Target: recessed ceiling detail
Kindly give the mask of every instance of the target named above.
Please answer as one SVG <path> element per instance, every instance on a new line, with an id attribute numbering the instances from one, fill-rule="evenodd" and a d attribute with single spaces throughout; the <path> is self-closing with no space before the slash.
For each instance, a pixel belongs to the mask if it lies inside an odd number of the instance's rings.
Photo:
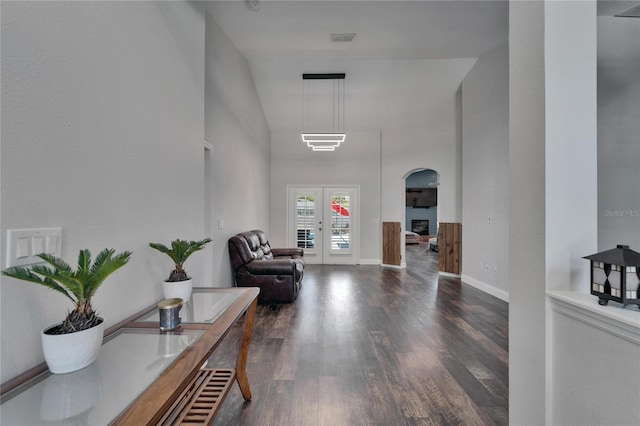
<path id="1" fill-rule="evenodd" d="M 289 132 L 299 141 L 304 112 L 301 106 L 301 73 L 343 72 L 349 75 L 345 110 L 349 123 L 348 132 L 377 132 L 381 127 L 406 128 L 426 125 L 426 117 L 435 117 L 431 102 L 425 99 L 441 99 L 457 88 L 478 57 L 499 47 L 508 45 L 509 2 L 501 0 L 453 1 L 288 1 L 260 0 L 262 6 L 259 12 L 248 11 L 244 1 L 204 1 L 208 14 L 247 60 L 266 120 L 272 133 Z M 357 34 L 352 42 L 332 42 L 332 35 Z M 636 0 L 627 6 L 619 7 L 611 15 L 640 2 Z M 318 132 L 331 132 L 331 128 L 317 128 Z M 346 139 L 340 148 L 347 148 Z"/>

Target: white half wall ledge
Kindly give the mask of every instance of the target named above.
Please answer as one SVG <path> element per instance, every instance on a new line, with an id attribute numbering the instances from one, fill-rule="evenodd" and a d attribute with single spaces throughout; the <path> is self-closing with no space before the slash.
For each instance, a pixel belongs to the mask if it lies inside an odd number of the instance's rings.
<path id="1" fill-rule="evenodd" d="M 619 337 L 640 346 L 640 311 L 636 308 L 623 308 L 622 305 L 612 302 L 607 306 L 602 306 L 598 304 L 598 298 L 590 294 L 567 291 L 547 291 L 547 295 L 550 301 L 552 310 Z"/>
<path id="2" fill-rule="evenodd" d="M 360 259 L 359 264 L 362 265 L 376 265 L 376 266 L 381 264 L 381 260 L 379 259 Z"/>
<path id="3" fill-rule="evenodd" d="M 478 289 L 499 299 L 508 303 L 509 301 L 509 293 L 490 284 L 486 283 L 464 274 L 461 274 L 461 280 L 462 282 Z"/>

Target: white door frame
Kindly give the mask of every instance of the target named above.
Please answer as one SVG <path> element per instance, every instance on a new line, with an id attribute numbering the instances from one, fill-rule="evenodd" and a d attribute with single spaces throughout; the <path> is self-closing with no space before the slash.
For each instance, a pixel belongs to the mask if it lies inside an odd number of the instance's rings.
<path id="1" fill-rule="evenodd" d="M 350 191 L 352 197 L 349 214 L 351 219 L 350 228 L 350 239 L 351 237 L 350 253 L 340 254 L 329 253 L 329 249 L 325 246 L 328 244 L 322 244 L 322 248 L 323 253 L 316 257 L 323 264 L 360 264 L 359 251 L 360 240 L 359 211 L 359 197 L 360 189 L 359 185 L 332 185 L 322 184 L 320 185 L 287 185 L 287 193 L 286 236 L 287 245 L 291 247 L 297 247 L 297 232 L 295 232 L 295 212 L 297 212 L 297 205 L 292 205 L 293 193 L 302 190 L 321 190 L 320 196 L 323 206 L 322 216 L 327 216 L 326 212 L 331 210 L 331 206 L 324 201 L 328 198 L 327 191 L 339 192 L 341 190 Z M 323 241 L 326 241 L 325 237 L 326 233 L 322 235 Z M 325 229 L 330 233 L 330 225 Z M 309 263 L 313 263 L 310 257 Z M 324 218 L 322 222 L 326 222 Z"/>
<path id="2" fill-rule="evenodd" d="M 213 145 L 205 140 L 204 142 L 204 226 L 205 236 L 213 238 L 214 229 L 213 218 L 214 207 L 213 178 Z M 203 250 L 204 258 L 203 282 L 198 285 L 204 286 L 213 286 L 214 266 L 214 257 L 213 244 L 207 244 Z"/>

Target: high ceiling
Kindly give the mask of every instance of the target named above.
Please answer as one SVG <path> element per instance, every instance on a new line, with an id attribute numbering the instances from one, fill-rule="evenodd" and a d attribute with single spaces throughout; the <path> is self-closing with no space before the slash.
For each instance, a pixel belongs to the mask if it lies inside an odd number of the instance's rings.
<path id="1" fill-rule="evenodd" d="M 261 0 L 257 11 L 250 10 L 244 0 L 207 2 L 207 10 L 248 61 L 266 118 L 272 131 L 299 131 L 302 119 L 302 73 L 345 72 L 347 131 L 368 131 L 381 128 L 386 122 L 409 127 L 430 111 L 428 107 L 442 97 L 450 97 L 475 58 L 506 42 L 508 33 L 508 1 L 356 1 L 281 1 Z M 353 42 L 332 43 L 330 34 L 356 33 Z M 431 102 L 423 102 L 426 96 Z"/>

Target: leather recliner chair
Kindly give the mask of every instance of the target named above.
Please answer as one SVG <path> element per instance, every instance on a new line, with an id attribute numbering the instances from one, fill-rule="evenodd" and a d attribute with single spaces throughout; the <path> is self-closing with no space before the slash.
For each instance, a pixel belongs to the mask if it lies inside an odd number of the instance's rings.
<path id="1" fill-rule="evenodd" d="M 301 286 L 304 266 L 303 249 L 299 248 L 271 248 L 266 233 L 260 230 L 254 230 L 249 232 L 239 233 L 228 240 L 228 245 L 231 263 L 234 273 L 235 285 L 241 287 L 257 287 L 261 289 L 258 299 L 260 303 L 272 304 L 294 302 Z"/>

